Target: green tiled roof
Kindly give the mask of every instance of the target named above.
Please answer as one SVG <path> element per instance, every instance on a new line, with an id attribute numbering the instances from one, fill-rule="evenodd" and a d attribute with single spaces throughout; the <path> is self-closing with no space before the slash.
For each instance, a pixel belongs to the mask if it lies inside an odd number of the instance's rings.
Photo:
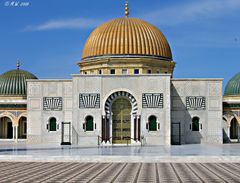
<path id="1" fill-rule="evenodd" d="M 16 69 L 17 70 L 12 70 L 0 75 L 0 95 L 15 96 L 26 96 L 26 92 L 27 84 L 26 80 L 29 79 L 37 79 L 37 77 L 27 71 Z"/>
<path id="2" fill-rule="evenodd" d="M 240 96 L 240 72 L 234 76 L 228 83 L 225 89 L 225 91 L 224 95 L 227 96 L 234 96 L 232 95 L 236 96 L 236 95 Z"/>

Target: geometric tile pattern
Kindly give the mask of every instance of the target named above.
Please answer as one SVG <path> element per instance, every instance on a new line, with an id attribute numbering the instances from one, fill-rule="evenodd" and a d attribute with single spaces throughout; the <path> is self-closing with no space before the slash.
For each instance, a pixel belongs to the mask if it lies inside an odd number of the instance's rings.
<path id="1" fill-rule="evenodd" d="M 79 96 L 79 107 L 82 108 L 100 108 L 100 94 L 82 94 L 82 92 Z"/>
<path id="2" fill-rule="evenodd" d="M 97 183 L 120 182 L 166 182 L 164 183 L 173 182 L 222 182 L 239 182 L 240 178 L 240 163 L 85 163 L 67 162 L 63 163 L 55 162 L 0 162 L 0 182 L 59 182 L 57 183 L 66 182 L 93 182 Z"/>
<path id="3" fill-rule="evenodd" d="M 63 102 L 62 101 L 62 97 L 43 97 L 43 110 L 46 111 L 61 111 L 62 109 Z"/>
<path id="4" fill-rule="evenodd" d="M 145 108 L 163 108 L 163 93 L 144 93 L 142 96 L 142 107 Z"/>
<path id="5" fill-rule="evenodd" d="M 187 110 L 205 110 L 206 108 L 206 98 L 204 97 L 197 97 L 189 96 L 191 97 L 186 97 L 186 106 Z"/>

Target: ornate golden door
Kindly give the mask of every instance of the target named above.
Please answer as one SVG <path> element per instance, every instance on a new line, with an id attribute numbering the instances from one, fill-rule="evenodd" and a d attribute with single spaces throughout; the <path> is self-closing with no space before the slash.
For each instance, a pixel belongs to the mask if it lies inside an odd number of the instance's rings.
<path id="1" fill-rule="evenodd" d="M 131 113 L 132 107 L 130 101 L 124 98 L 120 98 L 116 100 L 115 100 L 113 104 L 112 105 L 112 143 L 115 144 L 126 144 L 131 142 L 130 138 L 131 136 Z"/>

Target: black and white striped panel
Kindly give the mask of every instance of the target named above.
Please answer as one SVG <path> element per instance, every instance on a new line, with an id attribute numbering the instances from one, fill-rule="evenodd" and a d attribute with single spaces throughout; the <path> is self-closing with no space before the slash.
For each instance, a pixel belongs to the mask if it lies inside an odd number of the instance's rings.
<path id="1" fill-rule="evenodd" d="M 137 102 L 135 98 L 130 93 L 123 91 L 120 91 L 116 92 L 110 95 L 106 101 L 105 106 L 105 111 L 108 116 L 110 113 L 110 108 L 115 98 L 120 97 L 127 97 L 130 101 L 132 105 L 133 109 L 132 107 L 132 114 L 137 114 L 138 107 L 137 106 Z"/>
<path id="2" fill-rule="evenodd" d="M 205 110 L 206 108 L 206 98 L 204 97 L 199 96 L 201 97 L 186 97 L 186 108 L 189 110 Z"/>
<path id="3" fill-rule="evenodd" d="M 80 94 L 79 97 L 79 107 L 82 108 L 100 108 L 100 94 L 96 94 L 92 93 L 93 94 Z"/>
<path id="4" fill-rule="evenodd" d="M 62 97 L 43 97 L 43 110 L 48 111 L 61 111 L 62 109 Z"/>
<path id="5" fill-rule="evenodd" d="M 163 106 L 163 93 L 144 93 L 142 96 L 142 107 L 145 108 L 163 108 L 164 104 Z"/>

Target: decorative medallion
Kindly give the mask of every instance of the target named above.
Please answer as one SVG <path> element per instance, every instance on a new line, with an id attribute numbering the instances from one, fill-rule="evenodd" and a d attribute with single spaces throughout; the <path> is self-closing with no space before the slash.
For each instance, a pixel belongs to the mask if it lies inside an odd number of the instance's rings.
<path id="1" fill-rule="evenodd" d="M 43 110 L 46 111 L 61 111 L 62 109 L 62 97 L 44 97 L 43 100 Z"/>
<path id="2" fill-rule="evenodd" d="M 142 96 L 142 107 L 145 108 L 163 108 L 164 104 L 163 106 L 163 93 L 144 93 Z"/>
<path id="3" fill-rule="evenodd" d="M 85 94 L 81 93 L 79 96 L 79 107 L 82 108 L 100 108 L 100 94 L 94 93 L 90 94 L 89 92 L 89 94 Z"/>
<path id="4" fill-rule="evenodd" d="M 206 98 L 201 96 L 197 97 L 189 96 L 190 97 L 186 97 L 186 106 L 187 110 L 205 110 L 206 108 Z"/>

